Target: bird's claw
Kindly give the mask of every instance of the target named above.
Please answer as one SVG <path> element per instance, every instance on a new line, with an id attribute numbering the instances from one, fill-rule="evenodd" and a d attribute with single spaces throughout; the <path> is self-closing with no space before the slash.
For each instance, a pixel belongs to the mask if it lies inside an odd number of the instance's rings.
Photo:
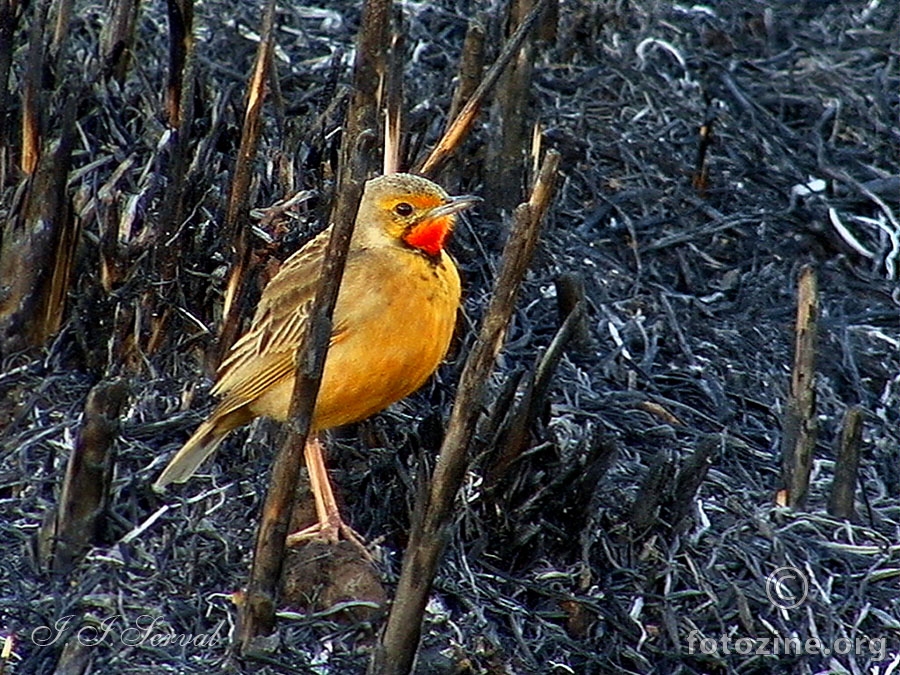
<path id="1" fill-rule="evenodd" d="M 324 522 L 318 522 L 303 529 L 288 535 L 286 543 L 289 548 L 310 541 L 316 541 L 334 545 L 338 543 L 342 538 L 354 545 L 368 562 L 373 562 L 373 558 L 360 535 L 341 519 L 338 514 L 334 514 Z"/>

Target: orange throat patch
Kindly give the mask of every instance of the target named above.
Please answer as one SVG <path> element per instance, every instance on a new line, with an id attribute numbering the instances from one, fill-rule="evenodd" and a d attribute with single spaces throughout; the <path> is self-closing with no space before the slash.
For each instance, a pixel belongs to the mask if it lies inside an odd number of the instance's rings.
<path id="1" fill-rule="evenodd" d="M 431 256 L 437 256 L 442 250 L 452 228 L 452 216 L 445 216 L 424 221 L 416 225 L 403 235 L 404 242 L 411 246 L 420 250 Z"/>

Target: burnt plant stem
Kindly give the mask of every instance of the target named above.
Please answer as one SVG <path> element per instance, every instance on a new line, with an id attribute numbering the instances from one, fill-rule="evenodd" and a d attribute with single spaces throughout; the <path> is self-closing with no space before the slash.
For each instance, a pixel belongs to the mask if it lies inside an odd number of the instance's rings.
<path id="1" fill-rule="evenodd" d="M 855 515 L 854 499 L 858 480 L 859 453 L 862 434 L 862 413 L 860 407 L 856 406 L 849 409 L 844 415 L 835 466 L 835 473 L 828 506 L 828 513 L 836 518 L 845 519 L 853 519 Z"/>
<path id="2" fill-rule="evenodd" d="M 493 213 L 507 212 L 515 206 L 522 192 L 525 181 L 525 156 L 527 145 L 527 128 L 534 123 L 535 113 L 528 103 L 533 67 L 535 32 L 531 32 L 522 44 L 501 77 L 495 93 L 491 117 L 499 132 L 492 136 L 488 144 L 484 187 L 486 202 Z M 513 0 L 508 7 L 508 24 L 511 30 L 519 25 L 535 0 Z"/>
<path id="3" fill-rule="evenodd" d="M 248 210 L 248 192 L 251 180 L 252 164 L 255 157 L 261 128 L 261 114 L 273 49 L 273 30 L 276 4 L 274 0 L 268 0 L 253 72 L 248 87 L 247 103 L 240 144 L 226 215 L 225 230 L 227 240 L 231 242 L 234 250 L 234 260 L 227 287 L 223 312 L 225 318 L 219 338 L 218 353 L 215 361 L 217 365 L 228 351 L 238 334 L 250 259 L 250 245 L 247 220 Z"/>
<path id="4" fill-rule="evenodd" d="M 345 160 L 349 165 L 342 169 L 342 183 L 332 213 L 333 230 L 327 247 L 315 299 L 309 315 L 308 328 L 296 353 L 296 377 L 292 394 L 287 436 L 273 464 L 270 485 L 263 508 L 249 581 L 241 611 L 238 639 L 240 651 L 245 655 L 254 651 L 255 638 L 270 633 L 274 626 L 277 591 L 285 555 L 285 545 L 305 448 L 311 429 L 311 423 L 332 329 L 332 314 L 337 298 L 366 174 L 366 160 L 358 154 L 360 137 L 365 129 L 353 126 L 360 133 L 355 136 Z M 354 82 L 369 92 L 369 82 L 361 83 L 361 71 L 371 75 L 372 41 L 385 30 L 389 16 L 390 3 L 383 0 L 369 0 L 363 13 L 364 19 L 358 41 L 358 53 Z M 357 109 L 353 106 L 368 106 L 373 101 L 367 96 L 355 96 L 348 114 L 348 134 L 351 119 L 358 123 L 368 118 L 369 109 Z M 383 23 L 372 26 L 374 18 Z"/>
<path id="5" fill-rule="evenodd" d="M 20 0 L 0 0 L 0 150 L 5 149 L 10 140 L 9 135 L 11 131 L 10 125 L 7 119 L 7 109 L 9 98 L 8 81 L 12 63 L 14 44 L 13 37 L 17 26 L 20 9 Z"/>
<path id="6" fill-rule="evenodd" d="M 128 390 L 121 380 L 103 381 L 90 391 L 84 409 L 84 419 L 72 452 L 69 458 L 58 507 L 46 520 L 41 529 L 40 558 L 45 569 L 57 572 L 67 572 L 94 541 L 106 508 L 113 472 L 113 443 L 118 434 L 120 413 L 127 399 Z"/>
<path id="7" fill-rule="evenodd" d="M 104 70 L 107 77 L 115 78 L 120 85 L 124 84 L 130 60 L 140 0 L 112 0 L 111 15 L 101 34 L 101 47 L 104 63 Z"/>
<path id="8" fill-rule="evenodd" d="M 185 69 L 192 48 L 193 3 L 189 0 L 167 0 L 167 11 L 169 26 L 169 59 L 165 105 L 169 126 L 174 129 L 180 129 L 182 125 L 182 97 Z"/>
<path id="9" fill-rule="evenodd" d="M 522 279 L 534 252 L 541 226 L 553 193 L 559 160 L 558 153 L 551 152 L 547 155 L 529 201 L 516 208 L 514 224 L 503 253 L 500 270 L 478 339 L 465 364 L 447 430 L 430 485 L 419 487 L 428 494 L 418 500 L 423 507 L 414 514 L 409 543 L 405 552 L 397 591 L 384 633 L 374 652 L 369 672 L 378 675 L 404 675 L 410 671 L 418 647 L 424 609 L 450 529 L 456 497 L 468 468 L 467 452 L 484 398 L 487 379 L 502 345 Z"/>
<path id="10" fill-rule="evenodd" d="M 488 96 L 494 89 L 500 77 L 520 48 L 542 12 L 548 0 L 537 0 L 534 6 L 504 46 L 502 51 L 466 104 L 462 108 L 429 156 L 416 171 L 421 174 L 428 177 L 436 175 L 457 150 L 470 131 L 478 114 L 483 106 Z"/>
<path id="11" fill-rule="evenodd" d="M 505 431 L 498 456 L 487 473 L 486 486 L 494 486 L 527 449 L 530 437 L 529 430 L 533 428 L 553 375 L 563 355 L 583 318 L 583 300 L 575 303 L 563 321 L 547 349 L 538 361 L 524 388 L 522 397 L 508 414 L 505 427 Z M 495 406 L 495 414 L 501 414 L 509 410 L 509 406 Z"/>
<path id="12" fill-rule="evenodd" d="M 478 86 L 484 64 L 484 49 L 485 31 L 479 19 L 470 19 L 461 54 L 458 73 L 458 80 L 448 116 L 447 127 L 445 131 L 449 131 L 453 122 L 467 101 L 471 99 Z"/>
<path id="13" fill-rule="evenodd" d="M 817 279 L 815 268 L 806 264 L 800 271 L 798 286 L 797 317 L 795 331 L 795 351 L 790 393 L 786 408 L 782 441 L 783 475 L 784 486 L 787 491 L 787 505 L 793 508 L 802 508 L 807 496 L 812 459 L 816 438 L 815 358 L 817 336 L 818 300 Z"/>
<path id="14" fill-rule="evenodd" d="M 404 125 L 403 116 L 403 68 L 405 61 L 404 36 L 399 27 L 401 22 L 402 14 L 397 12 L 396 26 L 391 37 L 388 70 L 386 79 L 384 149 L 383 174 L 389 174 L 398 172 L 402 170 L 402 133 Z"/>
<path id="15" fill-rule="evenodd" d="M 338 222 L 351 210 L 349 206 L 358 201 L 359 195 L 354 192 L 360 188 L 376 165 L 373 149 L 377 144 L 373 142 L 378 136 L 379 87 L 387 75 L 387 52 L 390 40 L 391 0 L 365 0 L 363 7 L 360 31 L 357 37 L 357 48 L 354 66 L 353 91 L 344 122 L 339 157 L 339 172 L 337 190 L 331 221 Z"/>
<path id="16" fill-rule="evenodd" d="M 350 218 L 335 223 L 326 251 L 316 294 L 309 316 L 308 328 L 296 352 L 296 377 L 293 389 L 286 437 L 273 464 L 271 478 L 262 513 L 245 601 L 241 608 L 239 639 L 241 653 L 252 653 L 255 637 L 270 633 L 274 626 L 277 590 L 285 557 L 285 545 L 305 448 L 311 429 L 311 423 L 332 330 L 332 318 L 353 231 L 354 219 Z M 358 210 L 358 202 L 352 210 Z"/>

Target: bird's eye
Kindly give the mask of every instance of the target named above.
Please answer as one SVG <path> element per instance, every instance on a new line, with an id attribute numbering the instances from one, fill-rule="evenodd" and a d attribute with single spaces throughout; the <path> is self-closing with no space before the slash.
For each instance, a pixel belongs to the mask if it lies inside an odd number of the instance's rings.
<path id="1" fill-rule="evenodd" d="M 394 208 L 394 212 L 398 215 L 404 217 L 411 215 L 413 213 L 414 209 L 412 205 L 405 202 L 401 202 L 396 204 Z"/>

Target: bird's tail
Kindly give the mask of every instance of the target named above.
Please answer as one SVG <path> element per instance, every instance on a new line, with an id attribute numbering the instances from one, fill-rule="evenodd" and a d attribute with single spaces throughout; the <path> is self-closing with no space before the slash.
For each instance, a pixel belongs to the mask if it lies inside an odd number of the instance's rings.
<path id="1" fill-rule="evenodd" d="M 228 415 L 220 417 L 214 413 L 209 419 L 203 422 L 185 444 L 170 461 L 154 484 L 153 489 L 160 492 L 171 483 L 182 483 L 189 479 L 203 462 L 207 458 L 214 452 L 230 431 L 240 424 L 234 424 Z"/>

